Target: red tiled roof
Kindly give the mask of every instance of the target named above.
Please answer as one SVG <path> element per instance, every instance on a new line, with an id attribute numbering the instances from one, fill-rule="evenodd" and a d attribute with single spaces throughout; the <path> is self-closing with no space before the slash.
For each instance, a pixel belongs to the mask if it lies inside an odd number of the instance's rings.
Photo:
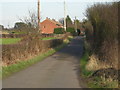
<path id="1" fill-rule="evenodd" d="M 48 18 L 45 19 L 48 20 L 53 23 L 56 24 L 61 25 L 59 26 L 64 26 L 62 24 L 55 20 L 54 19 L 52 20 Z M 43 22 L 44 22 L 44 21 L 43 20 Z"/>

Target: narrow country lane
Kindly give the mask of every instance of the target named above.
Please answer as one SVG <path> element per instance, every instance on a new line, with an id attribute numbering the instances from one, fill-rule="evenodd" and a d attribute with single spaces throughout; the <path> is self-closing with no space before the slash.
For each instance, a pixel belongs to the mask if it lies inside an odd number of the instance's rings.
<path id="1" fill-rule="evenodd" d="M 82 56 L 83 50 L 83 39 L 82 41 L 81 37 L 75 37 L 70 44 L 65 47 L 53 55 L 49 57 L 42 61 L 38 62 L 38 63 L 31 66 L 9 77 L 4 80 L 3 80 L 2 84 L 3 88 L 80 88 L 82 87 L 80 83 L 82 82 L 79 78 L 80 74 L 79 76 L 80 58 Z"/>

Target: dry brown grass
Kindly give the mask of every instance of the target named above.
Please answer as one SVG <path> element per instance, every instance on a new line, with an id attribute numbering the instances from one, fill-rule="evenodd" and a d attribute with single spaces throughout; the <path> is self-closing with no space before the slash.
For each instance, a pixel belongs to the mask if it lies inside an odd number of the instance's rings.
<path id="1" fill-rule="evenodd" d="M 99 60 L 97 56 L 96 55 L 92 55 L 91 57 L 90 55 L 90 59 L 87 64 L 86 67 L 87 70 L 94 71 L 102 69 L 113 68 L 117 68 L 115 67 L 109 63 Z M 117 66 L 117 65 L 116 64 L 116 66 Z"/>

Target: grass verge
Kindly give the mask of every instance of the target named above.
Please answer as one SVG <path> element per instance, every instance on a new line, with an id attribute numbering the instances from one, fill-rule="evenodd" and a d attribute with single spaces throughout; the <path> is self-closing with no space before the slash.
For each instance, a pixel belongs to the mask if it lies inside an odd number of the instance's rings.
<path id="1" fill-rule="evenodd" d="M 63 41 L 65 42 L 61 45 L 53 49 L 49 50 L 49 51 L 44 53 L 29 60 L 25 61 L 21 61 L 16 64 L 12 64 L 12 65 L 6 67 L 2 67 L 2 77 L 3 79 L 9 76 L 14 73 L 24 69 L 40 61 L 41 61 L 47 57 L 53 54 L 58 51 L 69 43 L 72 38 L 73 37 L 67 37 L 69 38 Z"/>
<path id="2" fill-rule="evenodd" d="M 22 39 L 18 38 L 0 38 L 0 44 L 14 44 L 20 41 Z"/>
<path id="3" fill-rule="evenodd" d="M 93 75 L 94 71 L 90 71 L 86 69 L 86 66 L 88 62 L 89 56 L 89 47 L 88 43 L 85 42 L 85 49 L 84 54 L 81 59 L 80 61 L 81 75 L 86 81 L 88 83 L 86 83 L 89 88 L 94 88 L 94 90 L 98 89 L 99 90 L 106 90 L 106 88 L 114 88 L 118 88 L 118 81 L 111 79 L 113 78 L 109 78 L 94 76 L 93 78 L 92 73 Z M 111 90 L 113 89 L 109 89 Z"/>
<path id="4" fill-rule="evenodd" d="M 116 80 L 114 80 L 111 78 L 99 77 L 95 76 L 95 78 L 94 76 L 92 80 L 88 82 L 88 86 L 91 88 L 100 88 L 102 90 L 106 90 L 106 88 L 110 88 L 108 89 L 112 88 L 110 89 L 113 90 L 113 88 L 118 88 L 118 81 Z"/>
<path id="5" fill-rule="evenodd" d="M 84 49 L 84 53 L 81 59 L 80 60 L 80 67 L 82 71 L 81 73 L 83 74 L 80 74 L 84 77 L 88 77 L 92 75 L 93 73 L 93 71 L 90 71 L 86 69 L 86 66 L 88 62 L 89 58 L 89 46 L 87 42 L 85 41 L 84 45 L 85 51 Z"/>

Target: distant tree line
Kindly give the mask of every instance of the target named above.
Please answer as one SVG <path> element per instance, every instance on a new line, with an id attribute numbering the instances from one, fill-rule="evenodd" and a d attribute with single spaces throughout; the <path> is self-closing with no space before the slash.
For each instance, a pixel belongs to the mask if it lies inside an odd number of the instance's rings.
<path id="1" fill-rule="evenodd" d="M 79 21 L 81 20 L 76 19 L 72 20 L 69 15 L 67 15 L 66 20 L 66 25 L 67 31 L 66 29 L 67 32 L 71 32 L 73 34 L 77 33 L 75 32 L 76 30 L 74 29 L 78 28 L 76 29 L 81 29 L 82 27 L 82 22 Z M 59 21 L 63 26 L 64 24 L 64 18 L 60 18 L 62 19 L 59 19 Z M 60 30 L 60 29 L 56 29 L 57 32 L 60 33 L 66 32 L 64 31 L 61 29 L 61 30 L 63 32 L 61 32 L 57 31 L 58 30 Z M 75 27 L 75 23 L 76 25 L 78 27 Z"/>

